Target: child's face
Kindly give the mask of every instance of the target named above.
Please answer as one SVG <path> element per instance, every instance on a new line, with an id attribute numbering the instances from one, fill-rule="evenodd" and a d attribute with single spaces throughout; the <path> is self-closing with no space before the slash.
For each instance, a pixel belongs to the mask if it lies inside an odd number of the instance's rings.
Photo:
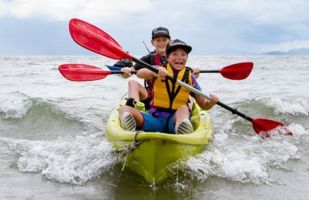
<path id="1" fill-rule="evenodd" d="M 152 40 L 152 44 L 155 48 L 156 53 L 163 55 L 165 54 L 166 49 L 167 45 L 170 41 L 170 39 L 166 37 L 162 36 L 158 36 L 160 37 L 157 37 L 153 39 Z"/>
<path id="2" fill-rule="evenodd" d="M 181 70 L 184 66 L 185 67 L 188 57 L 188 55 L 183 49 L 179 48 L 178 48 L 177 49 L 171 52 L 168 57 L 168 61 L 171 65 L 172 67 L 173 68 L 177 70 Z"/>

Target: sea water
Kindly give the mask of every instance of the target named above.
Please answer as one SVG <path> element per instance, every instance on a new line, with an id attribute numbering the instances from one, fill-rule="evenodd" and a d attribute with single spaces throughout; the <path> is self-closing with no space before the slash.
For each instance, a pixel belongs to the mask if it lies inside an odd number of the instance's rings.
<path id="1" fill-rule="evenodd" d="M 230 64 L 247 61 L 254 62 L 254 69 L 246 80 L 236 81 L 225 79 L 219 74 L 200 74 L 198 80 L 205 94 L 215 93 L 222 102 L 254 118 L 266 118 L 286 123 L 294 136 L 281 135 L 278 131 L 271 132 L 271 137 L 264 139 L 254 132 L 251 123 L 218 106 L 214 107 L 210 112 L 214 129 L 214 137 L 204 152 L 183 162 L 184 171 L 180 171 L 163 183 L 155 186 L 148 184 L 143 178 L 127 169 L 122 171 L 112 147 L 105 136 L 104 130 L 107 119 L 112 110 L 118 103 L 127 90 L 127 80 L 117 75 L 110 75 L 101 80 L 85 82 L 71 82 L 62 77 L 58 70 L 58 65 L 66 63 L 84 63 L 104 68 L 104 64 L 113 64 L 115 61 L 98 56 L 18 56 L 14 57 L 0 57 L 0 199 L 114 199 L 252 199 L 279 199 L 309 199 L 309 110 L 309 57 L 301 56 L 191 56 L 188 65 L 210 70 L 219 69 Z"/>

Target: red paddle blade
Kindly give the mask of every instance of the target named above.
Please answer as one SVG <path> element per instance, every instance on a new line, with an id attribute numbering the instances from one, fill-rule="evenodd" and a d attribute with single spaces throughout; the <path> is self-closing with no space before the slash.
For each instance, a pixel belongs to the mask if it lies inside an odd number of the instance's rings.
<path id="1" fill-rule="evenodd" d="M 253 63 L 251 62 L 244 62 L 242 63 L 238 63 L 227 66 L 221 69 L 220 68 L 220 73 L 221 73 L 223 77 L 234 80 L 241 80 L 247 78 L 251 72 L 253 67 Z"/>
<path id="2" fill-rule="evenodd" d="M 99 54 L 110 58 L 119 60 L 120 59 L 127 59 L 131 60 L 133 58 L 128 53 L 124 52 L 119 44 L 108 34 L 102 30 L 95 26 L 79 19 L 71 19 L 69 25 L 69 27 L 70 33 L 74 41 L 83 47 Z"/>
<path id="3" fill-rule="evenodd" d="M 107 75 L 111 74 L 111 71 L 106 71 L 94 66 L 82 64 L 63 64 L 58 67 L 61 74 L 67 79 L 73 81 L 90 81 L 102 79 L 106 77 Z"/>
<path id="4" fill-rule="evenodd" d="M 285 125 L 281 123 L 273 120 L 266 119 L 260 118 L 255 118 L 257 119 L 253 119 L 252 124 L 253 124 L 253 128 L 258 135 L 261 132 L 267 132 L 271 130 L 280 126 L 284 126 Z"/>

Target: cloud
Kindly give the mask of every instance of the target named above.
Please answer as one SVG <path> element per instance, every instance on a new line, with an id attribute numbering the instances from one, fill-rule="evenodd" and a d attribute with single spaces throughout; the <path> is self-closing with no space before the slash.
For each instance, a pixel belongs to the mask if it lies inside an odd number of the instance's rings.
<path id="1" fill-rule="evenodd" d="M 308 12 L 309 2 L 306 0 L 270 0 L 266 1 L 262 0 L 222 0 L 220 1 L 206 1 L 205 3 L 204 10 L 210 14 L 210 16 L 213 16 L 217 18 L 227 18 L 238 19 L 242 21 L 249 21 L 256 24 L 281 24 L 286 23 L 303 21 L 308 19 Z"/>
<path id="2" fill-rule="evenodd" d="M 0 0 L 0 17 L 14 17 L 20 19 L 26 19 L 39 17 L 49 19 L 47 20 L 66 21 L 73 17 L 77 17 L 82 18 L 87 20 L 98 21 L 105 17 L 111 16 L 124 15 L 128 13 L 137 13 L 144 10 L 149 8 L 151 1 L 149 0 L 81 0 Z"/>
<path id="3" fill-rule="evenodd" d="M 287 50 L 300 47 L 307 48 L 309 47 L 308 43 L 309 37 L 307 33 L 309 32 L 309 12 L 308 14 L 309 1 L 303 0 L 284 0 L 280 1 L 276 0 L 270 0 L 266 1 L 260 0 L 235 0 L 231 1 L 227 0 L 221 0 L 207 4 L 203 7 L 205 16 L 211 16 L 209 22 L 215 26 L 210 26 L 214 28 L 218 34 L 213 36 L 221 37 L 223 42 L 227 41 L 229 43 L 238 47 L 238 49 L 248 50 L 254 52 L 261 50 L 273 50 L 276 48 L 284 48 Z M 204 25 L 209 28 L 209 23 Z"/>
<path id="4" fill-rule="evenodd" d="M 163 26 L 168 27 L 173 38 L 179 38 L 193 46 L 193 54 L 215 54 L 237 52 L 253 52 L 273 50 L 278 47 L 290 48 L 298 46 L 309 47 L 307 42 L 309 38 L 309 12 L 307 12 L 309 1 L 305 0 L 222 0 L 192 0 L 188 1 L 182 0 L 61 0 L 0 0 L 0 23 L 6 24 L 7 29 L 0 29 L 0 35 L 11 35 L 10 29 L 19 30 L 14 21 L 36 24 L 50 28 L 50 24 L 62 24 L 63 29 L 58 29 L 56 33 L 67 34 L 67 24 L 70 18 L 80 18 L 98 26 L 112 35 L 126 49 L 141 54 L 145 53 L 142 43 L 143 39 L 150 47 L 150 34 L 153 27 Z M 37 34 L 29 33 L 29 37 L 42 37 Z M 7 25 L 7 19 L 13 19 L 11 24 Z M 59 37 L 56 35 L 50 33 L 51 37 Z M 25 37 L 20 36 L 20 41 Z"/>

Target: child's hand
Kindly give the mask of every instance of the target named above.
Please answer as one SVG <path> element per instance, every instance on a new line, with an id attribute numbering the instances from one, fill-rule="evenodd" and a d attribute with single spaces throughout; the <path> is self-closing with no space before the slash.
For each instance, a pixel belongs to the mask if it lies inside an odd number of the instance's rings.
<path id="1" fill-rule="evenodd" d="M 131 76 L 132 75 L 131 72 L 132 71 L 134 70 L 133 67 L 123 67 L 125 68 L 121 68 L 121 70 L 123 73 L 122 77 L 123 76 L 125 78 L 127 78 Z"/>
<path id="2" fill-rule="evenodd" d="M 198 68 L 192 68 L 192 72 L 196 79 L 197 78 L 198 78 L 200 73 L 200 69 Z"/>
<path id="3" fill-rule="evenodd" d="M 158 73 L 158 77 L 163 81 L 165 81 L 166 77 L 168 74 L 168 72 L 166 68 L 162 67 L 158 67 L 159 72 Z"/>
<path id="4" fill-rule="evenodd" d="M 218 101 L 219 100 L 217 96 L 212 94 L 209 95 L 210 99 L 208 101 L 211 106 L 214 106 Z"/>

